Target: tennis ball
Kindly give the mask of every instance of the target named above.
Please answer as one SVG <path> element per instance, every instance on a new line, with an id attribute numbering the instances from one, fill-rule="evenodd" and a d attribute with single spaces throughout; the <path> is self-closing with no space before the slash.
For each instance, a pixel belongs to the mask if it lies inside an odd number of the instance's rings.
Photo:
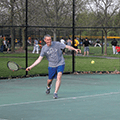
<path id="1" fill-rule="evenodd" d="M 94 64 L 96 62 L 93 60 L 92 59 L 91 64 Z"/>

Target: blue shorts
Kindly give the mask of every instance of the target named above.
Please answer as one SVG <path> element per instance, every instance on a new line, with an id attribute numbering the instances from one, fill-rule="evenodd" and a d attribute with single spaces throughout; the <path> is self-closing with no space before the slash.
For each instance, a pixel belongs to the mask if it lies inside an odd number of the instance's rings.
<path id="1" fill-rule="evenodd" d="M 57 74 L 58 72 L 62 72 L 63 73 L 65 66 L 66 65 L 61 65 L 57 67 L 48 67 L 48 72 L 49 74 L 48 79 L 51 79 L 49 80 L 56 78 L 57 78 Z"/>

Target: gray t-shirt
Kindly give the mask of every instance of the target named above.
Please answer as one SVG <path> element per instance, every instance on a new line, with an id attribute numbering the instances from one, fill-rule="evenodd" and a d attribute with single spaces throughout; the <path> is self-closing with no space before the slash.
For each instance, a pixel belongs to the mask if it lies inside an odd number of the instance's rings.
<path id="1" fill-rule="evenodd" d="M 64 49 L 66 45 L 59 42 L 52 41 L 52 42 L 51 46 L 44 45 L 42 48 L 40 55 L 40 56 L 44 57 L 42 56 L 46 56 L 46 57 L 49 62 L 49 67 L 56 67 L 60 65 L 64 65 L 65 63 L 62 53 L 61 49 Z"/>
<path id="2" fill-rule="evenodd" d="M 38 41 L 36 40 L 34 40 L 34 45 L 38 45 Z"/>

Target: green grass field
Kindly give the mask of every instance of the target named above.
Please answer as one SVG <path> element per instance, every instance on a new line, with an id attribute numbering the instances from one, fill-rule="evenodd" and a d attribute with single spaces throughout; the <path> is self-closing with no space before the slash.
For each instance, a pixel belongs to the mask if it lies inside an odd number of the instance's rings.
<path id="1" fill-rule="evenodd" d="M 107 50 L 108 55 L 106 56 L 103 54 L 102 53 L 102 48 L 98 47 L 90 47 L 90 53 L 89 57 L 83 57 L 82 55 L 78 56 L 75 56 L 75 71 L 113 71 L 117 70 L 120 71 L 120 58 L 119 60 L 120 54 L 116 55 L 113 55 L 112 52 L 112 47 L 108 47 Z M 26 67 L 26 57 L 25 53 L 0 53 L 0 77 L 7 77 L 20 76 L 24 76 L 26 73 L 26 71 L 24 70 L 20 70 L 15 72 L 11 71 L 7 68 L 7 62 L 9 61 L 13 61 L 20 65 L 20 66 L 25 67 Z M 40 64 L 35 67 L 30 71 L 28 73 L 30 75 L 43 74 L 47 74 L 48 72 L 48 62 L 46 58 L 44 58 Z M 72 55 L 66 55 L 64 56 L 66 65 L 65 66 L 65 71 L 63 72 L 72 72 Z M 38 58 L 39 54 L 33 54 L 31 53 L 32 47 L 29 47 L 28 58 L 28 66 L 30 65 Z M 112 57 L 117 58 L 115 59 L 108 59 L 104 57 Z M 93 60 L 96 62 L 93 64 L 91 64 L 92 59 Z M 82 53 L 83 55 L 83 47 L 81 47 Z M 105 58 L 100 58 L 103 57 Z"/>
<path id="2" fill-rule="evenodd" d="M 91 56 L 87 57 L 79 56 L 75 56 L 75 71 L 111 71 L 120 70 L 120 61 L 119 59 L 110 59 L 97 57 Z M 7 67 L 7 62 L 9 61 L 13 61 L 17 63 L 21 66 L 23 67 L 27 66 L 25 64 L 26 62 L 25 55 L 24 53 L 16 54 L 2 54 L 1 52 L 0 57 L 0 77 L 10 77 L 8 78 L 15 76 L 24 76 L 26 73 L 27 72 L 23 70 L 15 71 L 17 72 L 10 71 Z M 43 74 L 47 74 L 48 72 L 48 62 L 46 58 L 44 58 L 40 64 L 35 67 L 30 71 L 27 73 L 30 75 Z M 63 72 L 72 72 L 72 56 L 64 55 L 66 65 L 65 66 L 65 71 Z M 32 64 L 38 57 L 40 55 L 34 54 L 29 53 L 28 56 L 28 66 Z M 91 64 L 92 59 L 93 60 L 96 62 L 93 64 Z M 118 58 L 119 55 L 117 55 L 116 58 Z M 114 56 L 115 58 L 115 55 Z"/>

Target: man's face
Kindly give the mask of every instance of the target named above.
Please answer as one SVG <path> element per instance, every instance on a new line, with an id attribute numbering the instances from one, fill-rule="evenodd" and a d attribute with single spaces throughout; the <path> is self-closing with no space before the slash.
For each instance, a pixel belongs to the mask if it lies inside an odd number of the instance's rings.
<path id="1" fill-rule="evenodd" d="M 47 46 L 51 46 L 51 37 L 45 37 L 44 41 L 46 42 Z"/>

